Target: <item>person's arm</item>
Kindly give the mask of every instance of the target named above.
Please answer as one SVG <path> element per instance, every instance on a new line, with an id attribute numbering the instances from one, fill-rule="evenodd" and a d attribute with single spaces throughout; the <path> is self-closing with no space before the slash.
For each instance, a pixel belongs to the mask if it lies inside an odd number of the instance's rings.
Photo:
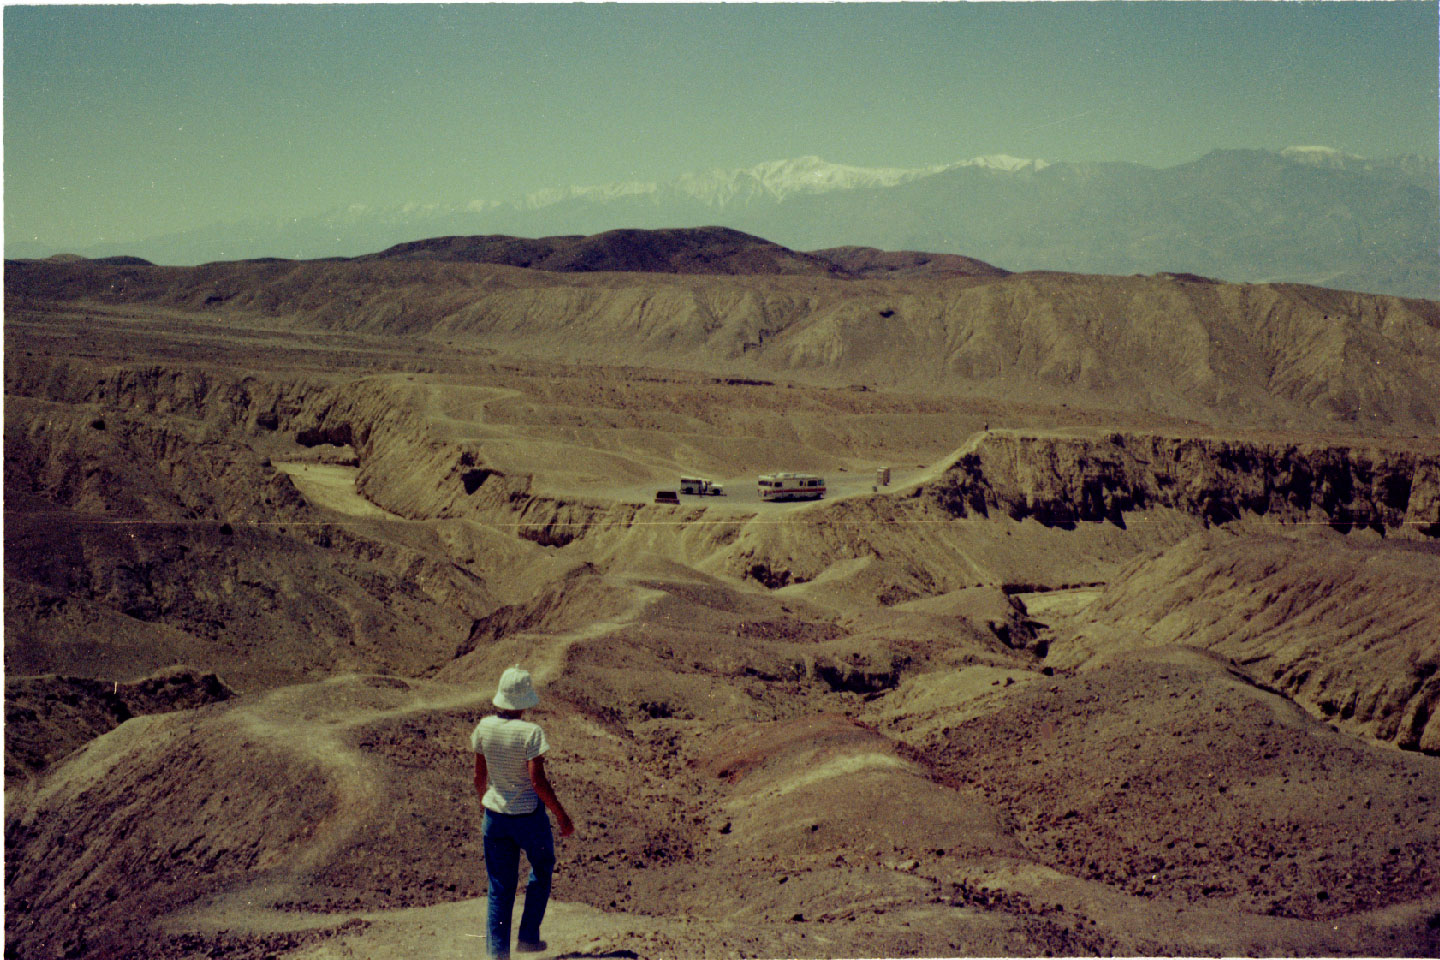
<path id="1" fill-rule="evenodd" d="M 574 825 L 555 794 L 545 771 L 543 757 L 536 757 L 528 761 L 528 769 L 532 783 L 537 794 L 545 805 L 556 818 L 559 828 L 561 837 L 568 837 L 574 832 Z"/>
<path id="2" fill-rule="evenodd" d="M 483 753 L 475 753 L 474 783 L 477 794 L 482 800 L 487 790 L 488 775 L 488 771 L 485 759 Z"/>

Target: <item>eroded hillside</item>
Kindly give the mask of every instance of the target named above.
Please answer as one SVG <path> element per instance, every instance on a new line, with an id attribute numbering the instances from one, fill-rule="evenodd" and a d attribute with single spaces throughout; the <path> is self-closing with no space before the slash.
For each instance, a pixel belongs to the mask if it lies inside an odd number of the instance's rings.
<path id="1" fill-rule="evenodd" d="M 1284 523 L 1325 523 L 1343 531 L 1355 526 L 1432 536 L 1440 533 L 1440 461 L 1430 444 L 1345 445 L 1271 442 L 1220 437 L 1162 436 L 1114 433 L 1101 437 L 987 435 L 967 449 L 926 492 L 944 509 L 959 516 L 1000 511 L 1015 519 L 1031 516 L 1049 524 L 1107 520 L 1119 524 L 1125 514 L 1154 507 L 1168 508 L 1218 524 L 1252 515 Z"/>
<path id="2" fill-rule="evenodd" d="M 1143 558 L 1125 569 L 1072 624 L 1079 637 L 1066 651 L 1070 661 L 1080 660 L 1080 651 L 1106 647 L 1118 634 L 1138 645 L 1177 643 L 1213 651 L 1241 664 L 1257 682 L 1282 690 L 1313 712 L 1347 730 L 1440 755 L 1440 647 L 1434 629 L 1440 615 L 1434 584 L 1440 579 L 1440 553 L 1435 542 L 1345 542 L 1320 549 L 1315 541 L 1221 535 L 1196 536 L 1156 556 Z"/>
<path id="3" fill-rule="evenodd" d="M 670 231 L 649 235 L 640 261 L 627 254 L 635 238 L 606 235 L 586 239 L 605 272 L 567 272 L 483 263 L 446 262 L 457 242 L 516 238 L 451 238 L 436 251 L 420 246 L 409 260 L 223 263 L 187 268 L 64 262 L 14 262 L 7 269 L 7 313 L 62 303 L 186 310 L 227 321 L 424 337 L 569 362 L 664 365 L 744 376 L 875 385 L 1112 406 L 1248 426 L 1337 426 L 1349 431 L 1434 435 L 1440 413 L 1433 384 L 1440 381 L 1440 307 L 1436 303 L 1292 285 L 1234 285 L 1179 273 L 1136 278 L 1048 274 L 868 277 L 821 274 L 793 277 L 772 263 L 745 261 L 744 274 L 705 276 L 703 264 L 727 258 L 728 242 L 695 249 L 704 232 Z"/>
<path id="4" fill-rule="evenodd" d="M 1042 367 L 1076 346 L 1049 342 L 1104 285 L 1093 278 L 1028 278 L 1075 295 L 996 316 L 996 349 L 1020 380 L 936 380 L 921 392 L 857 382 L 849 359 L 800 369 L 768 349 L 817 328 L 811 307 L 832 295 L 810 280 L 705 278 L 567 277 L 511 268 L 384 264 L 360 297 L 352 265 L 274 264 L 126 275 L 167 290 L 103 292 L 82 264 L 64 303 L 35 301 L 37 274 L 7 281 L 5 376 L 6 940 L 16 955 L 179 960 L 196 956 L 469 956 L 485 909 L 478 826 L 465 739 L 505 666 L 524 663 L 539 681 L 555 781 L 581 828 L 564 845 L 547 936 L 564 955 L 637 957 L 1121 954 L 1432 955 L 1440 946 L 1440 799 L 1435 717 L 1440 448 L 1392 415 L 1289 434 L 1227 428 L 1220 400 L 1166 416 L 1126 392 L 1132 379 L 1181 374 L 1114 368 L 1104 391 L 1048 393 Z M 1365 410 L 1433 386 L 1427 305 L 1224 287 L 1205 296 L 1267 298 L 1270 320 L 1351 302 L 1341 337 L 1363 356 L 1408 354 L 1413 384 L 1375 372 Z M 777 290 L 794 297 L 757 361 L 708 358 L 685 320 L 672 341 L 635 332 L 654 360 L 601 366 L 621 334 L 606 317 L 646 285 L 659 298 L 705 291 L 716 348 Z M 1250 421 L 1322 407 L 1348 372 L 1304 400 L 1256 349 L 1259 326 L 1236 314 L 1221 351 L 1266 386 Z M 822 473 L 830 491 L 816 503 L 759 503 L 753 475 L 781 467 Z M 519 304 L 549 283 L 590 306 L 572 315 L 534 299 L 498 334 L 477 288 L 509 285 Z M 886 304 L 899 324 L 932 295 L 853 280 L 847 310 Z M 1127 297 L 1186 297 L 1217 285 L 1157 278 L 1110 282 Z M 654 494 L 692 472 L 725 481 L 727 495 L 656 504 Z M 915 377 L 978 345 L 958 334 L 914 358 Z M 451 313 L 406 326 L 440 301 L 420 278 L 457 277 Z M 1221 331 L 1210 301 L 1191 298 L 1197 331 Z M 237 284 L 207 308 L 191 281 Z M 376 322 L 400 279 L 416 297 Z M 957 282 L 951 293 L 999 295 L 995 280 Z M 890 342 L 850 348 L 881 363 Z"/>

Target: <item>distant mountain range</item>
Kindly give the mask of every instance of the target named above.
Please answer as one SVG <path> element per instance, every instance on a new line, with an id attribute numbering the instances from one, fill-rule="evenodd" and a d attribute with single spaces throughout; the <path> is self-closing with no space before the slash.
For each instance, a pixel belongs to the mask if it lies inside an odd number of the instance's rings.
<path id="1" fill-rule="evenodd" d="M 919 168 L 867 168 L 828 163 L 816 157 L 768 162 L 748 169 L 689 174 L 665 183 L 637 182 L 548 190 L 510 201 L 477 201 L 464 206 L 413 204 L 390 207 L 355 205 L 310 218 L 214 225 L 153 239 L 76 251 L 90 256 L 137 255 L 156 262 L 179 264 L 261 257 L 310 258 L 353 256 L 427 237 L 506 234 L 527 237 L 594 234 L 620 228 L 655 229 L 719 224 L 767 238 L 797 251 L 846 245 L 964 255 L 1013 271 L 1042 269 L 1107 274 L 1187 272 L 1244 282 L 1284 280 L 1355 290 L 1440 299 L 1440 195 L 1436 161 L 1412 156 L 1370 160 L 1322 147 L 1293 147 L 1282 151 L 1226 150 L 1163 170 L 1130 163 L 1072 163 L 993 156 Z M 9 244 L 6 256 L 39 257 L 56 251 Z"/>

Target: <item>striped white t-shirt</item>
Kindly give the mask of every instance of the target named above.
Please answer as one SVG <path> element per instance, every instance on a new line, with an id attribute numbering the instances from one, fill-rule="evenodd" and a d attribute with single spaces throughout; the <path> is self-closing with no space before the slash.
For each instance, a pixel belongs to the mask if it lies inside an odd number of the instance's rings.
<path id="1" fill-rule="evenodd" d="M 541 803 L 529 776 L 528 761 L 545 753 L 549 746 L 542 728 L 533 722 L 492 715 L 481 720 L 470 736 L 472 751 L 484 755 L 487 771 L 487 790 L 482 799 L 484 808 L 503 814 L 529 814 Z"/>

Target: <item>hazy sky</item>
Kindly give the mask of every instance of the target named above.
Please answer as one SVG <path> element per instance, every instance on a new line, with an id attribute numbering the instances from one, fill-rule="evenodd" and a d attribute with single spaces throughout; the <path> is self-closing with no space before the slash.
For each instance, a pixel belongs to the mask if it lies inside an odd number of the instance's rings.
<path id="1" fill-rule="evenodd" d="M 70 246 L 143 236 L 221 221 L 306 215 L 342 205 L 504 199 L 544 187 L 643 179 L 812 154 L 843 164 L 912 166 L 996 153 L 1061 160 L 1125 159 L 1166 167 L 1219 148 L 1323 144 L 1367 156 L 1437 152 L 1437 4 L 1394 2 L 1326 2 L 570 5 L 5 6 L 4 11 L 4 194 L 6 235 Z"/>

